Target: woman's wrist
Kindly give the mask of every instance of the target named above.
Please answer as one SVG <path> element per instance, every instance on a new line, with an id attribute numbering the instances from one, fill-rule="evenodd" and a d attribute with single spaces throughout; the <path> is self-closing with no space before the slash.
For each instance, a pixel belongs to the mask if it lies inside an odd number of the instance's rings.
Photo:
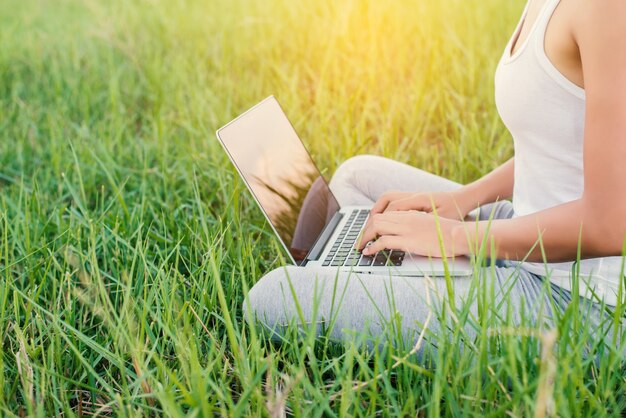
<path id="1" fill-rule="evenodd" d="M 510 198 L 513 192 L 514 176 L 514 160 L 510 159 L 505 163 L 488 174 L 477 180 L 464 186 L 458 190 L 462 200 L 466 201 L 468 206 L 472 210 L 483 205 Z"/>
<path id="2" fill-rule="evenodd" d="M 475 209 L 479 206 L 484 204 L 480 202 L 479 196 L 477 196 L 475 191 L 469 186 L 471 185 L 466 185 L 452 192 L 455 202 L 464 217 L 470 212 Z"/>
<path id="3" fill-rule="evenodd" d="M 491 203 L 492 203 L 507 196 L 502 196 L 487 184 L 483 182 L 479 181 L 478 182 L 470 183 L 455 191 L 456 195 L 455 198 L 458 201 L 459 207 L 465 208 L 468 212 L 475 209 L 480 206 Z"/>

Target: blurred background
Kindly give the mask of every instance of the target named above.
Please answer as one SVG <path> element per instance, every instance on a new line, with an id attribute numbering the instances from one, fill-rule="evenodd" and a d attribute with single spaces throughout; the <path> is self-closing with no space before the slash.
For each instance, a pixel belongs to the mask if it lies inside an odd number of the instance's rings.
<path id="1" fill-rule="evenodd" d="M 111 152 L 156 146 L 160 154 L 223 160 L 221 153 L 208 157 L 215 149 L 214 130 L 267 95 L 275 94 L 319 163 L 331 170 L 344 159 L 357 153 L 374 153 L 396 158 L 465 182 L 489 170 L 511 154 L 512 144 L 497 117 L 493 99 L 493 72 L 524 4 L 523 0 L 367 1 L 188 0 L 91 1 L 4 0 L 0 14 L 2 117 L 4 136 L 12 138 L 0 145 L 5 171 L 32 172 L 31 164 L 46 157 L 51 143 L 60 146 L 73 137 L 78 151 L 85 145 L 107 148 Z M 52 158 L 56 173 L 62 172 L 62 159 Z M 186 164 L 178 158 L 166 164 Z M 133 158 L 125 152 L 119 158 Z"/>

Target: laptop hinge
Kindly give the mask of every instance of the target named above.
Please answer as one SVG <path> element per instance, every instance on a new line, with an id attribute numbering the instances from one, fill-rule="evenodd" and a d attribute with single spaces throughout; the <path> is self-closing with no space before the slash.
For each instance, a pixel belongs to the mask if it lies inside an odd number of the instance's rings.
<path id="1" fill-rule="evenodd" d="M 318 260 L 327 242 L 337 226 L 340 222 L 344 215 L 338 211 L 333 215 L 333 216 L 317 239 L 314 245 L 301 265 L 305 265 L 307 261 Z"/>

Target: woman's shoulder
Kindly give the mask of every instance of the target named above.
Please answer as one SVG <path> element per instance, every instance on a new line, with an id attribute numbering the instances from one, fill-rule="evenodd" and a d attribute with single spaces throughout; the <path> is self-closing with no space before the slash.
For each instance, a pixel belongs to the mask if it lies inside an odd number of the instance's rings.
<path id="1" fill-rule="evenodd" d="M 574 3 L 575 8 L 574 25 L 573 25 L 577 39 L 580 35 L 584 38 L 595 34 L 600 36 L 602 31 L 607 35 L 616 35 L 626 33 L 626 1 L 622 0 L 567 0 Z"/>

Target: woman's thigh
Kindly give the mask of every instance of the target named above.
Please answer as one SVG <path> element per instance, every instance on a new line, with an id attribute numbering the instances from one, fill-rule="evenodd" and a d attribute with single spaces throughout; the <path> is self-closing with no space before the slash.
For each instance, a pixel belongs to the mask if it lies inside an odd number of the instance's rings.
<path id="1" fill-rule="evenodd" d="M 400 162 L 382 157 L 370 155 L 360 155 L 348 159 L 338 167 L 330 182 L 330 187 L 338 200 L 341 206 L 362 205 L 371 205 L 385 192 L 390 190 L 419 192 L 442 191 L 452 191 L 462 186 L 448 179 L 433 174 Z"/>

